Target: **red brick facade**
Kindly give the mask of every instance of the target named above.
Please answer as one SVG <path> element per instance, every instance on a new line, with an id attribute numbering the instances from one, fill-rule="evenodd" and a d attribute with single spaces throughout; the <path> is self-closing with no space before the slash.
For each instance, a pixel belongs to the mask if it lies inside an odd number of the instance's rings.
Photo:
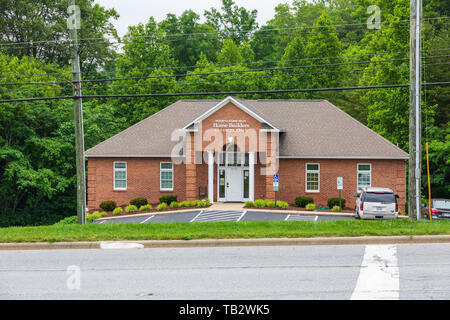
<path id="1" fill-rule="evenodd" d="M 88 208 L 97 209 L 102 201 L 113 200 L 119 205 L 128 205 L 131 199 L 138 197 L 146 197 L 150 203 L 157 203 L 161 195 L 172 194 L 177 195 L 179 201 L 199 199 L 208 196 L 208 164 L 204 161 L 207 157 L 207 150 L 222 150 L 223 145 L 231 142 L 237 145 L 241 152 L 255 152 L 254 181 L 254 199 L 274 199 L 272 176 L 275 172 L 274 166 L 267 167 L 259 160 L 268 159 L 272 164 L 276 163 L 276 138 L 278 133 L 266 133 L 262 137 L 261 123 L 252 116 L 230 103 L 203 120 L 197 134 L 205 135 L 206 130 L 214 129 L 218 119 L 227 121 L 238 119 L 244 121 L 248 129 L 253 129 L 257 143 L 252 143 L 245 139 L 245 130 L 229 133 L 224 130 L 208 131 L 213 133 L 198 144 L 194 144 L 194 132 L 187 132 L 186 147 L 186 163 L 173 165 L 173 191 L 160 191 L 160 162 L 171 162 L 171 158 L 127 157 L 114 158 L 110 157 L 88 157 Z M 388 160 L 322 159 L 280 159 L 279 161 L 279 186 L 278 199 L 293 203 L 296 196 L 312 196 L 316 204 L 326 204 L 328 198 L 338 197 L 336 177 L 343 177 L 344 188 L 341 195 L 346 201 L 346 208 L 353 208 L 355 204 L 354 194 L 357 190 L 357 163 L 370 163 L 372 168 L 371 183 L 373 187 L 390 187 L 399 197 L 399 208 L 405 210 L 405 160 Z M 306 163 L 320 163 L 320 192 L 305 192 L 305 175 Z M 114 161 L 127 161 L 127 189 L 119 192 L 113 188 Z M 214 163 L 214 184 L 213 201 L 217 201 L 217 186 L 218 166 Z M 261 175 L 261 169 L 267 169 L 266 175 Z M 259 153 L 264 147 L 264 153 Z"/>

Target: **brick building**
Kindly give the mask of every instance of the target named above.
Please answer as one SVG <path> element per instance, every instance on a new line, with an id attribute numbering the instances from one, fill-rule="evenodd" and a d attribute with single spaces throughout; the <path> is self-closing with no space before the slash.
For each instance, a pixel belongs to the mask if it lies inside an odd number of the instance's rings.
<path id="1" fill-rule="evenodd" d="M 279 174 L 279 191 L 276 198 L 293 204 L 296 196 L 312 196 L 317 203 L 326 204 L 328 198 L 338 196 L 336 177 L 343 177 L 342 197 L 347 200 L 347 207 L 353 208 L 355 202 L 353 195 L 360 188 L 367 186 L 391 188 L 399 197 L 399 207 L 404 211 L 406 187 L 405 162 L 409 155 L 326 100 L 246 100 L 230 97 L 223 100 L 180 100 L 85 152 L 88 162 L 88 208 L 98 208 L 101 201 L 114 200 L 119 205 L 128 204 L 131 199 L 144 196 L 152 203 L 157 203 L 160 196 L 167 194 L 176 194 L 179 201 L 199 199 L 207 197 L 213 201 L 240 202 L 257 199 L 274 199 L 273 174 Z"/>

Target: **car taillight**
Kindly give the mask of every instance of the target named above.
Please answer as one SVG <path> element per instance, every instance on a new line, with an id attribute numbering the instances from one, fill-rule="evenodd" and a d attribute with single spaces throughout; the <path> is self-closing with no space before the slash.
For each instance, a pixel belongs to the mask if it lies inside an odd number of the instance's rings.
<path id="1" fill-rule="evenodd" d="M 435 209 L 431 209 L 431 213 L 434 213 L 439 214 L 440 212 L 440 211 Z"/>
<path id="2" fill-rule="evenodd" d="M 360 210 L 363 211 L 363 204 L 365 203 L 361 202 L 360 206 Z"/>
<path id="3" fill-rule="evenodd" d="M 398 203 L 395 203 L 395 211 L 398 212 Z"/>

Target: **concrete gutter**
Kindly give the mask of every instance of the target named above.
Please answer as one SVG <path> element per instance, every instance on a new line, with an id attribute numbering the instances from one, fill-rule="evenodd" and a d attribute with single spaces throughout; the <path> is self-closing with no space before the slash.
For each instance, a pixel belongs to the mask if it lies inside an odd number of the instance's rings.
<path id="1" fill-rule="evenodd" d="M 378 236 L 356 237 L 329 237 L 307 238 L 279 238 L 245 239 L 213 239 L 191 240 L 154 240 L 132 241 L 82 242 L 60 242 L 50 243 L 46 242 L 28 243 L 0 243 L 0 250 L 41 250 L 64 249 L 107 249 L 111 247 L 115 249 L 123 249 L 136 247 L 153 248 L 189 248 L 212 247 L 240 247 L 263 246 L 299 246 L 322 245 L 356 245 L 391 244 L 421 244 L 444 243 L 450 243 L 450 235 L 428 235 L 424 236 Z M 115 246 L 107 246 L 113 244 Z"/>

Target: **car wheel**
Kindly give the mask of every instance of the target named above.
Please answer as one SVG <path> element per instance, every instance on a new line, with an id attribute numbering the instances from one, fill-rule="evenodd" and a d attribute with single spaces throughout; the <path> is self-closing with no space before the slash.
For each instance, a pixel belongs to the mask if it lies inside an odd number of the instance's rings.
<path id="1" fill-rule="evenodd" d="M 355 208 L 355 219 L 360 219 L 360 217 L 358 213 L 356 206 Z"/>

